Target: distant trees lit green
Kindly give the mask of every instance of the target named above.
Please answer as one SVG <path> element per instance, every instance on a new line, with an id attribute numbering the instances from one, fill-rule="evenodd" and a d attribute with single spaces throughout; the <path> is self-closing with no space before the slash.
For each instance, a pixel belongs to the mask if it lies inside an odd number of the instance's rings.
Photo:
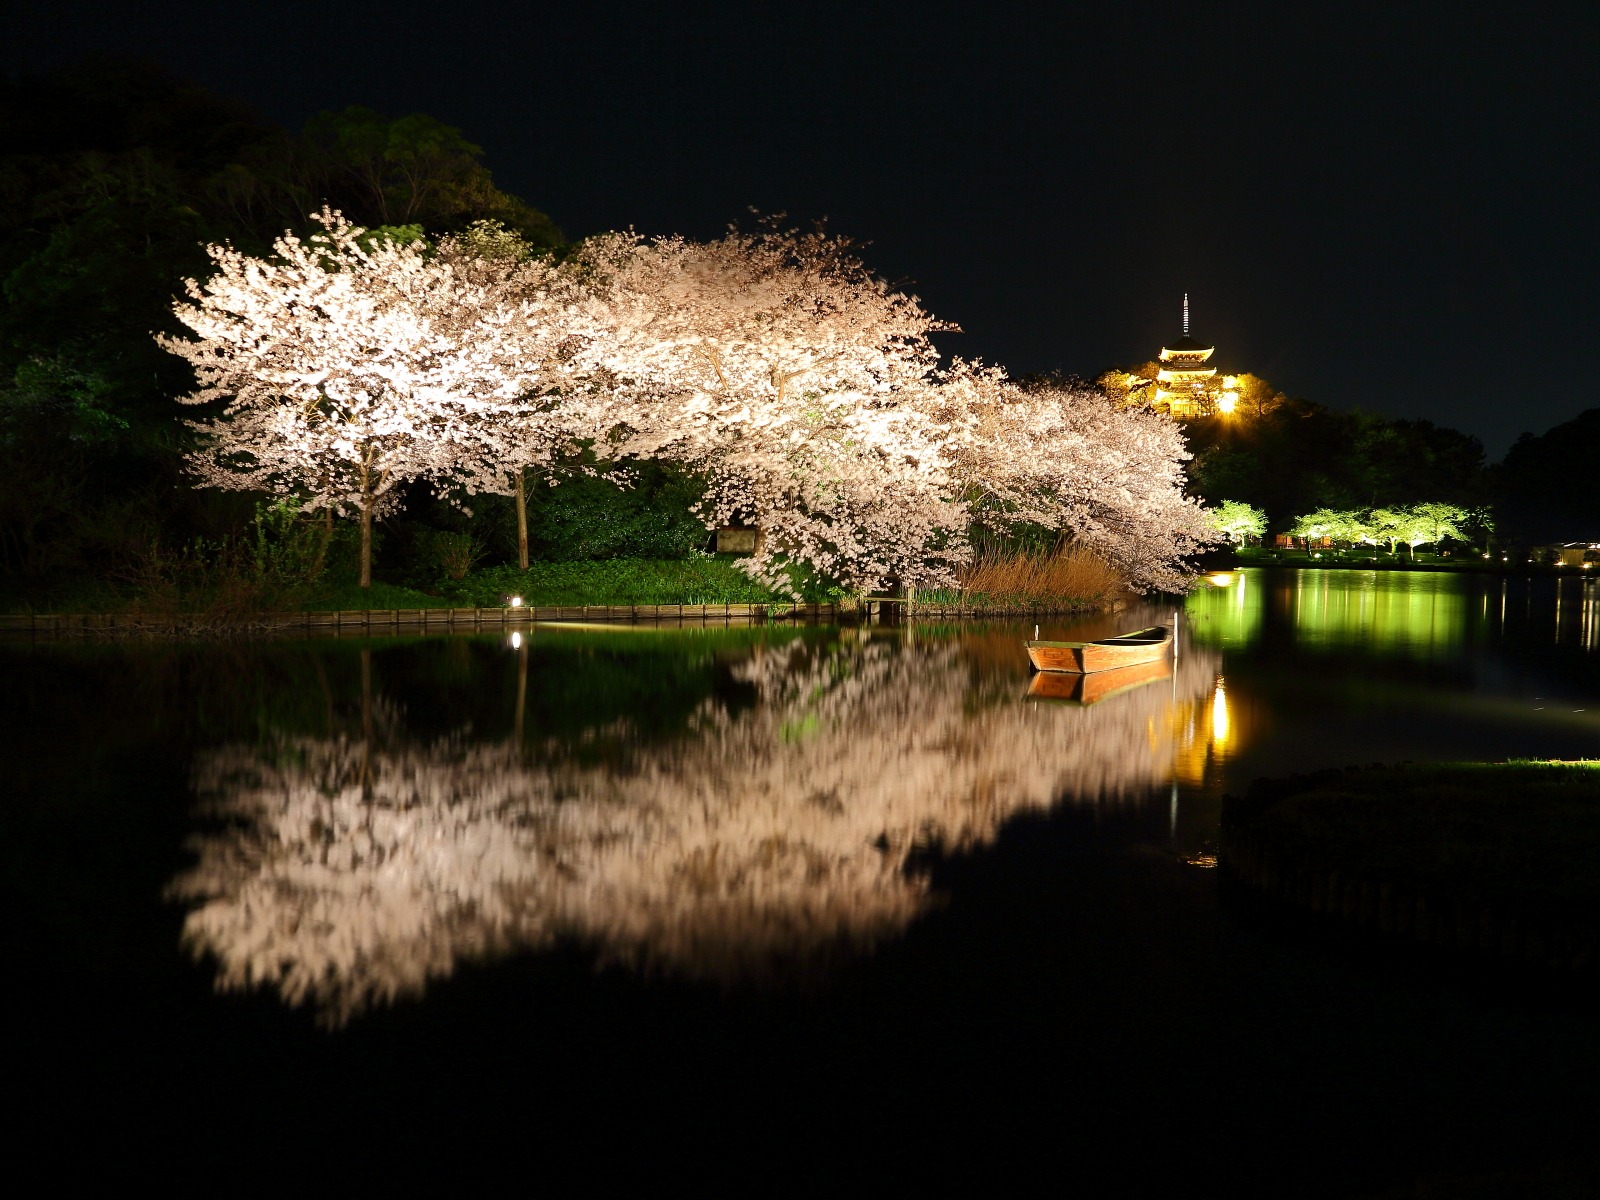
<path id="1" fill-rule="evenodd" d="M 1321 509 L 1366 512 L 1374 508 L 1445 502 L 1469 511 L 1489 507 L 1494 495 L 1493 477 L 1485 462 L 1483 446 L 1475 437 L 1425 421 L 1395 420 L 1359 412 L 1340 412 L 1299 398 L 1285 398 L 1260 414 L 1194 418 L 1181 422 L 1193 458 L 1189 470 L 1189 490 L 1213 505 L 1224 498 L 1246 503 L 1265 512 L 1270 530 L 1287 533 L 1290 521 Z"/>
<path id="2" fill-rule="evenodd" d="M 1414 557 L 1417 546 L 1438 545 L 1449 540 L 1465 540 L 1471 514 L 1459 506 L 1438 502 L 1425 502 L 1415 505 L 1372 509 L 1364 511 L 1321 508 L 1294 518 L 1286 533 L 1314 544 L 1326 540 L 1336 545 L 1353 546 L 1387 544 L 1390 554 L 1395 553 L 1399 544 L 1408 545 Z"/>
<path id="3" fill-rule="evenodd" d="M 1266 531 L 1266 516 L 1260 509 L 1238 501 L 1223 500 L 1213 509 L 1207 510 L 1213 527 L 1229 541 L 1239 545 L 1251 538 L 1260 538 Z"/>

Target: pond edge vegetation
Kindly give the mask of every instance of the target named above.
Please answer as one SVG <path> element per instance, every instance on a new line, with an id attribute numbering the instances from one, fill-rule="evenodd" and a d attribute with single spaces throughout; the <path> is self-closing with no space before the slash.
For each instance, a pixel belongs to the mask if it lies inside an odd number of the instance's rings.
<path id="1" fill-rule="evenodd" d="M 1255 781 L 1243 797 L 1225 796 L 1220 829 L 1219 878 L 1235 896 L 1255 901 L 1302 930 L 1332 931 L 1373 948 L 1432 948 L 1445 960 L 1474 962 L 1591 988 L 1600 982 L 1600 874 L 1590 850 L 1600 835 L 1600 760 L 1377 765 Z"/>

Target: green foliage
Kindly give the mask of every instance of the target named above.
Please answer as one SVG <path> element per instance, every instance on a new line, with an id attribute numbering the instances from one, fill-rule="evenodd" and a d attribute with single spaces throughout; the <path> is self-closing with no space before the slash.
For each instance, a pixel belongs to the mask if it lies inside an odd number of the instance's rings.
<path id="1" fill-rule="evenodd" d="M 523 261 L 530 257 L 534 248 L 519 232 L 507 228 L 498 220 L 484 219 L 472 222 L 459 237 L 460 244 L 471 256 L 490 261 Z"/>
<path id="2" fill-rule="evenodd" d="M 399 225 L 381 225 L 368 229 L 358 240 L 364 249 L 370 250 L 383 244 L 390 243 L 400 246 L 408 246 L 418 242 L 426 241 L 425 232 L 421 224 L 411 223 Z"/>
<path id="3" fill-rule="evenodd" d="M 1461 541 L 1465 536 L 1463 530 L 1469 526 L 1469 514 L 1458 506 L 1437 502 L 1426 502 L 1416 505 L 1373 509 L 1368 512 L 1322 509 L 1295 518 L 1287 532 L 1314 542 L 1327 538 L 1337 544 L 1347 545 L 1388 543 L 1391 554 L 1401 542 L 1413 548 L 1426 544 L 1438 545 L 1452 539 Z"/>
<path id="4" fill-rule="evenodd" d="M 542 562 L 531 565 L 527 573 L 509 565 L 475 572 L 446 590 L 450 599 L 465 606 L 494 606 L 504 603 L 505 596 L 520 596 L 527 606 L 742 603 L 764 603 L 776 599 L 770 591 L 753 581 L 731 562 L 704 554 L 683 560 L 665 561 L 629 558 L 586 562 Z"/>
<path id="5" fill-rule="evenodd" d="M 1240 501 L 1222 500 L 1210 513 L 1213 527 L 1231 542 L 1242 543 L 1249 538 L 1259 538 L 1266 532 L 1266 516 L 1260 509 Z"/>
<path id="6" fill-rule="evenodd" d="M 338 543 L 352 541 L 350 534 L 304 518 L 294 500 L 256 503 L 253 518 L 242 533 L 169 541 L 156 531 L 118 557 L 112 576 L 121 586 L 120 591 L 101 596 L 94 608 L 133 608 L 157 612 L 190 611 L 243 612 L 298 608 L 309 602 L 329 562 L 349 552 Z M 136 507 L 118 517 L 119 526 L 140 528 L 140 517 Z"/>
<path id="7" fill-rule="evenodd" d="M 1600 540 L 1600 488 L 1595 485 L 1596 462 L 1600 462 L 1600 407 L 1590 409 L 1539 436 L 1524 433 L 1510 449 L 1499 472 L 1496 508 L 1505 535 L 1523 545 Z"/>
<path id="8" fill-rule="evenodd" d="M 483 556 L 483 544 L 471 533 L 428 530 L 418 535 L 416 541 L 425 565 L 431 575 L 455 581 L 461 581 Z"/>
<path id="9" fill-rule="evenodd" d="M 338 181 L 349 200 L 345 212 L 364 225 L 426 225 L 430 230 L 462 229 L 475 220 L 492 219 L 514 229 L 535 245 L 554 246 L 563 241 L 559 231 L 547 216 L 495 187 L 489 172 L 481 163 L 482 148 L 466 140 L 461 131 L 421 113 L 391 119 L 358 105 L 336 112 L 323 112 L 306 124 L 300 150 L 314 177 Z"/>
<path id="10" fill-rule="evenodd" d="M 1403 540 L 1413 547 L 1424 544 L 1438 545 L 1450 539 L 1459 539 L 1463 538 L 1462 527 L 1467 522 L 1468 513 L 1458 506 L 1436 502 L 1425 502 L 1413 506 L 1408 510 L 1410 518 Z"/>
<path id="11" fill-rule="evenodd" d="M 1288 531 L 1290 535 L 1317 542 L 1325 538 L 1337 544 L 1351 545 L 1372 541 L 1374 536 L 1374 526 L 1361 514 L 1354 511 L 1323 508 L 1295 518 Z"/>
<path id="12" fill-rule="evenodd" d="M 1319 509 L 1352 510 L 1440 501 L 1468 508 L 1487 503 L 1490 482 L 1480 441 L 1468 435 L 1424 421 L 1391 420 L 1363 413 L 1338 412 L 1297 399 L 1279 402 L 1258 415 L 1191 419 L 1183 424 L 1194 457 L 1189 472 L 1191 492 L 1215 503 L 1225 497 L 1262 509 L 1271 528 L 1283 528 L 1291 516 Z"/>
<path id="13" fill-rule="evenodd" d="M 267 596 L 296 590 L 319 579 L 326 565 L 330 549 L 330 530 L 322 522 L 309 520 L 302 514 L 298 500 L 281 498 L 270 503 L 257 502 L 246 546 L 245 567 Z"/>
<path id="14" fill-rule="evenodd" d="M 32 356 L 17 366 L 13 387 L 0 394 L 0 410 L 4 438 L 27 437 L 22 428 L 29 420 L 49 424 L 56 435 L 80 446 L 101 446 L 114 443 L 129 430 L 129 418 L 116 412 L 116 383 L 100 371 L 85 368 L 82 359 L 64 352 L 50 358 Z"/>
<path id="15" fill-rule="evenodd" d="M 707 546 L 710 533 L 690 508 L 700 500 L 703 489 L 699 479 L 666 463 L 644 462 L 623 470 L 593 475 L 579 472 L 555 485 L 541 484 L 528 489 L 529 556 L 546 561 L 595 560 L 619 557 L 680 560 Z"/>

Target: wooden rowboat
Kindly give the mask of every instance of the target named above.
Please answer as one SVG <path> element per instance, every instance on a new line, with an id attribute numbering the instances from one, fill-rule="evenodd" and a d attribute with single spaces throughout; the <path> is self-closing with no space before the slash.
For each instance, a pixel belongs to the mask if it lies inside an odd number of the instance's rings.
<path id="1" fill-rule="evenodd" d="M 1079 673 L 1085 674 L 1141 664 L 1164 658 L 1172 639 L 1172 629 L 1167 626 L 1156 626 L 1106 639 L 1080 642 L 1033 640 L 1027 641 L 1026 646 L 1031 664 L 1036 671 Z"/>
<path id="2" fill-rule="evenodd" d="M 1087 706 L 1171 676 L 1171 660 L 1164 657 L 1145 663 L 1086 674 L 1054 671 L 1042 671 L 1032 675 L 1026 696 L 1029 700 L 1054 702 L 1072 706 Z"/>

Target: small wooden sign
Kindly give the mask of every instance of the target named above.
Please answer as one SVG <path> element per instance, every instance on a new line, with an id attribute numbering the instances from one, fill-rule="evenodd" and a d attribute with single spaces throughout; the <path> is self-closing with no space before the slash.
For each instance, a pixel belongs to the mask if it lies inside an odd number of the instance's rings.
<path id="1" fill-rule="evenodd" d="M 716 530 L 716 549 L 717 553 L 754 554 L 756 547 L 757 530 L 753 528 L 739 528 L 727 527 Z"/>

